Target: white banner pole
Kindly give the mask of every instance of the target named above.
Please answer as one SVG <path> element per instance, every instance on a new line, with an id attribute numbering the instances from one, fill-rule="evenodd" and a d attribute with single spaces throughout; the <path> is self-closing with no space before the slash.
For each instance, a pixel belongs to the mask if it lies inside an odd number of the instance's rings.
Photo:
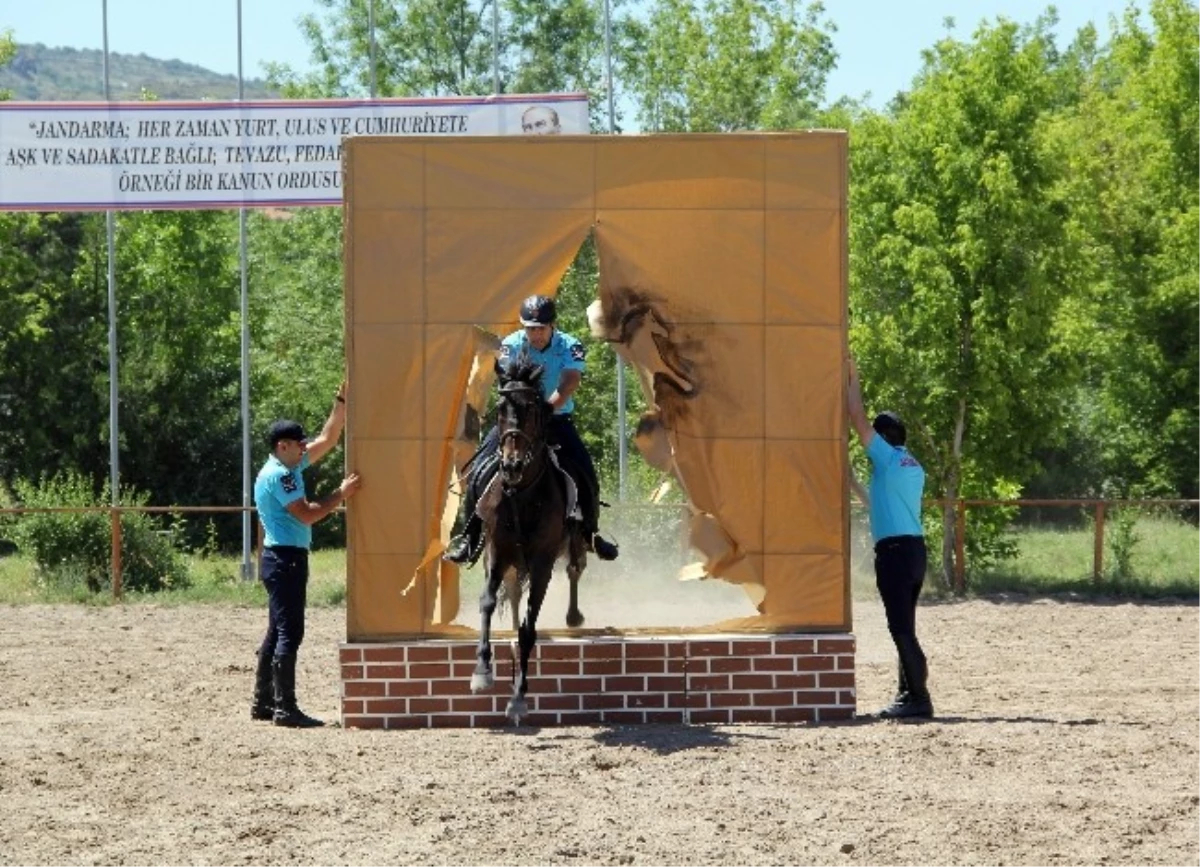
<path id="1" fill-rule="evenodd" d="M 109 386 L 110 466 L 111 506 L 119 506 L 119 400 L 115 245 L 115 214 L 110 208 L 106 213 L 108 337 Z M 110 87 L 107 0 L 102 0 L 103 38 L 103 77 L 104 99 L 106 103 L 111 101 Z"/>
<path id="2" fill-rule="evenodd" d="M 242 436 L 242 497 L 244 510 L 242 514 L 242 556 L 241 573 L 244 580 L 254 580 L 255 568 L 252 558 L 252 518 L 249 508 L 253 505 L 252 492 L 250 397 L 250 340 L 248 292 L 247 213 L 246 207 L 240 207 L 239 212 L 240 313 L 241 330 L 240 347 L 240 381 Z M 243 21 L 241 0 L 237 0 L 237 40 L 238 102 L 244 101 L 243 49 Z"/>
<path id="3" fill-rule="evenodd" d="M 627 494 L 628 456 L 625 364 L 619 354 L 616 359 L 617 371 L 618 433 L 618 501 L 625 501 Z M 608 124 L 608 134 L 615 134 L 615 119 L 612 64 L 611 16 L 610 0 L 604 0 L 604 23 L 605 69 Z"/>

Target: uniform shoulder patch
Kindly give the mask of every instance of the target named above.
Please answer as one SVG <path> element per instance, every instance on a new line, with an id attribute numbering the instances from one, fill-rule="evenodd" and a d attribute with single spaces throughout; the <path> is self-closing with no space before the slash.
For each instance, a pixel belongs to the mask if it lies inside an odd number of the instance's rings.
<path id="1" fill-rule="evenodd" d="M 586 346 L 581 342 L 576 342 L 570 345 L 569 353 L 572 360 L 581 362 L 586 360 Z"/>
<path id="2" fill-rule="evenodd" d="M 298 488 L 297 480 L 294 473 L 290 472 L 285 474 L 281 478 L 281 485 L 284 492 L 288 494 L 294 493 Z"/>

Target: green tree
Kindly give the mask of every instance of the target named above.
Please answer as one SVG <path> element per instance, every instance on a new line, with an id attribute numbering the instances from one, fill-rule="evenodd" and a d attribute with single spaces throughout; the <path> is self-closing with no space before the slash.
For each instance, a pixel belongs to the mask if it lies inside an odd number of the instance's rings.
<path id="1" fill-rule="evenodd" d="M 825 9 L 820 2 L 803 3 L 798 0 L 653 0 L 645 22 L 630 26 L 630 39 L 622 48 L 623 67 L 636 100 L 642 128 L 657 131 L 726 131 L 797 128 L 813 124 L 823 100 L 826 80 L 836 61 L 831 35 L 835 28 L 822 18 Z"/>
<path id="2" fill-rule="evenodd" d="M 1058 436 L 1066 380 L 1053 350 L 1052 322 L 1061 294 L 1062 210 L 1049 193 L 1054 179 L 1039 152 L 1044 116 L 1059 94 L 1052 74 L 1057 56 L 1049 32 L 1054 20 L 1046 16 L 1029 28 L 1004 20 L 981 26 L 969 43 L 946 36 L 928 53 L 913 88 L 888 115 L 866 119 L 857 129 L 851 169 L 851 338 L 872 406 L 896 408 L 910 420 L 910 444 L 928 470 L 927 494 L 948 500 L 942 512 L 942 575 L 950 584 L 955 532 L 953 500 L 961 496 L 1012 496 L 1033 466 L 1033 448 Z"/>
<path id="3" fill-rule="evenodd" d="M 12 29 L 0 31 L 0 69 L 6 66 L 15 58 L 16 47 L 12 31 Z M 6 89 L 0 88 L 0 101 L 7 100 L 12 98 L 12 92 Z"/>

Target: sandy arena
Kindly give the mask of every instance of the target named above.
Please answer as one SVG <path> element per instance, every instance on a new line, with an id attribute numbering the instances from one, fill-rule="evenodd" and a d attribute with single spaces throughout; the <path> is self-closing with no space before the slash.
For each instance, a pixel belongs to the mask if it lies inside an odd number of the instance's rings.
<path id="1" fill-rule="evenodd" d="M 1198 622 L 1196 605 L 994 600 L 922 606 L 918 626 L 929 654 L 938 720 L 928 723 L 857 722 L 819 727 L 672 727 L 467 731 L 289 731 L 248 719 L 254 651 L 266 616 L 262 610 L 207 607 L 9 607 L 0 612 L 0 801 L 0 862 L 11 864 L 1198 864 Z M 342 610 L 311 611 L 299 679 L 300 704 L 311 713 L 335 722 L 338 705 L 337 643 L 345 636 Z M 893 688 L 893 656 L 877 600 L 856 601 L 859 712 L 877 709 Z"/>

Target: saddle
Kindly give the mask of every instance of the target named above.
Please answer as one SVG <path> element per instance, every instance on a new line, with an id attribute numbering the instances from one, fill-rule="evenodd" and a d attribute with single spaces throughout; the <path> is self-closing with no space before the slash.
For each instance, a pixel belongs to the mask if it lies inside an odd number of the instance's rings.
<path id="1" fill-rule="evenodd" d="M 469 483 L 472 487 L 472 492 L 477 497 L 475 512 L 480 517 L 486 519 L 494 514 L 503 496 L 503 483 L 498 471 L 500 456 L 496 455 L 480 463 L 472 474 Z M 587 491 L 587 484 L 580 479 L 581 474 L 566 461 L 558 458 L 558 446 L 549 446 L 547 450 L 551 464 L 551 471 L 555 473 L 566 500 L 566 514 L 568 519 L 581 520 L 580 490 Z"/>

